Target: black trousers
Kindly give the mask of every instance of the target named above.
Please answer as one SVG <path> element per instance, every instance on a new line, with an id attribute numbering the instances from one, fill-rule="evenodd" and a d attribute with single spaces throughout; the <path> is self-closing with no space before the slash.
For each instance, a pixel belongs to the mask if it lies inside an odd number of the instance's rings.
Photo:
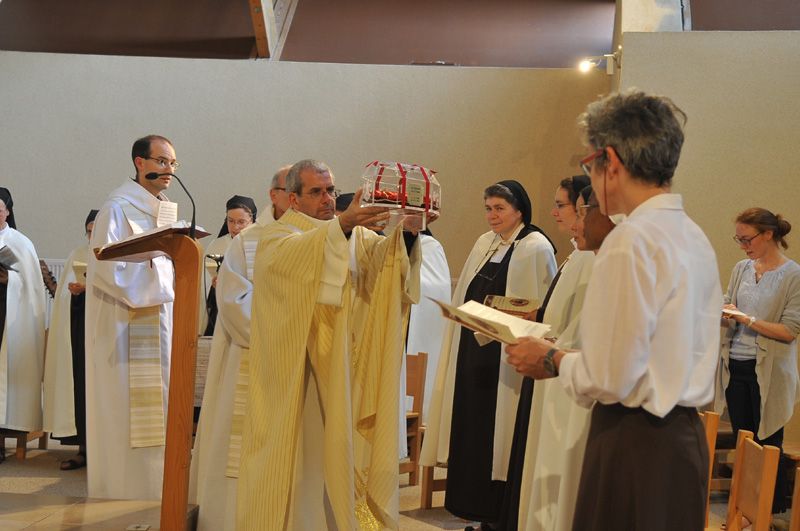
<path id="1" fill-rule="evenodd" d="M 573 531 L 700 531 L 704 529 L 708 476 L 708 451 L 703 426 L 695 408 L 676 407 L 663 418 L 652 415 L 641 408 L 628 408 L 619 404 L 605 405 L 597 404 L 593 409 L 573 522 Z"/>
<path id="2" fill-rule="evenodd" d="M 789 485 L 788 469 L 793 465 L 783 454 L 782 445 L 784 434 L 783 427 L 762 440 L 757 435 L 761 417 L 761 399 L 760 390 L 755 371 L 756 360 L 741 361 L 729 359 L 730 380 L 725 392 L 725 397 L 735 439 L 740 429 L 754 432 L 754 440 L 762 445 L 772 445 L 781 449 L 781 454 L 776 481 L 772 512 L 777 514 L 788 509 Z"/>

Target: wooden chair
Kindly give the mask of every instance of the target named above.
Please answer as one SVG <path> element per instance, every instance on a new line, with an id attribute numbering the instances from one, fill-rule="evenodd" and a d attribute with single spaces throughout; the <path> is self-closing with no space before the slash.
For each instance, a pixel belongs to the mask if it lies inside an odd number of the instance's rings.
<path id="1" fill-rule="evenodd" d="M 753 440 L 753 433 L 745 430 L 740 430 L 738 435 L 733 476 L 728 506 L 727 521 L 727 531 L 742 531 L 743 516 L 752 524 L 752 531 L 769 531 L 771 522 L 771 510 L 780 451 L 777 447 L 766 445 L 762 447 Z"/>
<path id="2" fill-rule="evenodd" d="M 0 429 L 0 452 L 5 452 L 5 438 L 12 438 L 16 439 L 16 450 L 15 455 L 17 459 L 24 460 L 26 457 L 27 443 L 35 439 L 39 439 L 38 446 L 39 449 L 47 449 L 48 445 L 48 433 L 40 431 L 29 432 L 7 429 Z"/>
<path id="3" fill-rule="evenodd" d="M 438 479 L 434 479 L 434 471 L 436 467 L 428 466 L 422 466 L 421 493 L 421 498 L 420 505 L 422 509 L 428 509 L 432 508 L 432 500 L 433 492 L 443 491 L 446 490 L 446 478 Z M 437 467 L 446 468 L 446 465 L 437 465 Z"/>
<path id="4" fill-rule="evenodd" d="M 701 418 L 704 425 L 709 458 L 708 483 L 706 506 L 706 514 L 705 527 L 708 527 L 709 517 L 711 484 L 716 444 L 717 435 L 720 417 L 717 413 L 710 411 L 700 413 Z"/>
<path id="5" fill-rule="evenodd" d="M 792 506 L 790 523 L 789 527 L 789 531 L 800 531 L 800 467 L 795 469 L 794 486 L 792 500 Z"/>
<path id="6" fill-rule="evenodd" d="M 399 470 L 400 474 L 409 473 L 409 485 L 417 485 L 419 481 L 419 459 L 423 429 L 422 424 L 422 412 L 424 397 L 427 363 L 427 353 L 421 352 L 415 355 L 411 354 L 406 355 L 406 395 L 413 397 L 413 403 L 412 410 L 406 413 L 407 431 L 407 437 L 409 449 L 409 460 L 400 463 Z M 404 400 L 405 396 L 400 398 Z"/>

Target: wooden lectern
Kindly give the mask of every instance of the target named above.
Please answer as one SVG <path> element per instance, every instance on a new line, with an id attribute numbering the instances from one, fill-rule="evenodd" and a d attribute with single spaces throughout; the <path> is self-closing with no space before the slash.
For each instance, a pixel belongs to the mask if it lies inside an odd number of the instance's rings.
<path id="1" fill-rule="evenodd" d="M 173 307 L 173 327 L 164 471 L 160 525 L 162 531 L 184 531 L 186 526 L 193 417 L 193 407 L 198 314 L 199 278 L 202 251 L 196 240 L 190 237 L 188 228 L 168 228 L 144 234 L 95 250 L 95 254 L 99 260 L 112 260 L 132 262 L 143 262 L 158 256 L 168 256 L 173 261 L 175 274 L 175 301 Z M 209 234 L 197 229 L 197 237 L 203 237 Z"/>

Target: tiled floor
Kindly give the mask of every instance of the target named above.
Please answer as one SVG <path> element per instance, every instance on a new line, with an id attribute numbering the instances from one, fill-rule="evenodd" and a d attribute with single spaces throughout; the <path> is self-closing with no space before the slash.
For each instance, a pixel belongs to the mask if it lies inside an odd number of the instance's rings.
<path id="1" fill-rule="evenodd" d="M 71 457 L 75 449 L 60 447 L 55 440 L 48 451 L 32 449 L 24 462 L 19 462 L 10 454 L 7 462 L 0 465 L 0 531 L 9 531 L 21 529 L 52 530 L 124 530 L 132 524 L 150 525 L 150 531 L 158 530 L 160 508 L 158 502 L 99 500 L 85 498 L 85 469 L 63 472 L 58 469 L 59 460 Z M 405 531 L 460 530 L 470 523 L 453 516 L 443 509 L 444 492 L 434 493 L 432 510 L 420 510 L 420 486 L 408 486 L 405 474 L 400 481 L 400 529 Z M 726 496 L 713 495 L 709 529 L 718 531 L 724 519 L 726 510 Z M 780 528 L 787 528 L 788 518 L 788 513 L 776 521 Z M 445 472 L 437 468 L 437 477 Z"/>
<path id="2" fill-rule="evenodd" d="M 0 529 L 5 530 L 29 529 L 34 530 L 109 530 L 113 529 L 124 530 L 133 525 L 140 525 L 140 529 L 159 529 L 160 503 L 153 501 L 97 500 L 83 498 L 29 494 L 16 494 L 2 493 L 0 497 Z"/>

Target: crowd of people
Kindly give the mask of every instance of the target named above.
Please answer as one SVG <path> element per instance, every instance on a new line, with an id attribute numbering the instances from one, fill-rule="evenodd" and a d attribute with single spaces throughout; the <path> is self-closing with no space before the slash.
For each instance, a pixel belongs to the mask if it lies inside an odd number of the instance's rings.
<path id="1" fill-rule="evenodd" d="M 747 256 L 735 266 L 723 296 L 714 249 L 671 188 L 683 142 L 684 113 L 666 98 L 633 90 L 604 97 L 589 105 L 578 122 L 591 153 L 580 162 L 583 174 L 565 178 L 556 187 L 551 215 L 573 246 L 559 264 L 552 240 L 532 222 L 535 204 L 520 181 L 500 179 L 482 191 L 488 231 L 477 238 L 452 292 L 443 246 L 410 216 L 384 234 L 389 209 L 361 204 L 361 191 L 338 198 L 334 173 L 324 162 L 307 159 L 280 168 L 270 182 L 268 206 L 258 209 L 253 198 L 235 195 L 225 203 L 223 228 L 205 250 L 208 272 L 199 333 L 213 336 L 191 465 L 190 498 L 200 506 L 199 529 L 398 529 L 398 459 L 406 456 L 404 358 L 417 352 L 429 353 L 421 465 L 447 467 L 446 510 L 465 520 L 466 530 L 698 530 L 704 528 L 709 457 L 698 409 L 711 406 L 729 416 L 734 431 L 753 430 L 759 443 L 782 447 L 784 431 L 799 398 L 796 336 L 800 330 L 800 266 L 784 254 L 791 223 L 764 208 L 748 208 L 734 218 L 734 240 Z M 45 346 L 45 294 L 38 258 L 30 240 L 16 230 L 10 190 L 0 188 L 0 429 L 47 432 L 79 451 L 60 465 L 65 470 L 88 466 L 88 494 L 94 498 L 161 499 L 168 392 L 175 278 L 171 261 L 163 256 L 141 263 L 99 261 L 90 250 L 154 228 L 171 212 L 165 193 L 179 164 L 171 140 L 152 134 L 133 143 L 134 179 L 125 179 L 83 223 L 88 243 L 70 253 L 55 292 L 49 335 Z M 546 338 L 525 337 L 510 345 L 488 341 L 442 317 L 429 299 L 482 302 L 491 294 L 537 302 L 526 318 L 550 325 Z M 786 467 L 780 467 L 772 512 L 785 511 L 789 493 Z"/>

